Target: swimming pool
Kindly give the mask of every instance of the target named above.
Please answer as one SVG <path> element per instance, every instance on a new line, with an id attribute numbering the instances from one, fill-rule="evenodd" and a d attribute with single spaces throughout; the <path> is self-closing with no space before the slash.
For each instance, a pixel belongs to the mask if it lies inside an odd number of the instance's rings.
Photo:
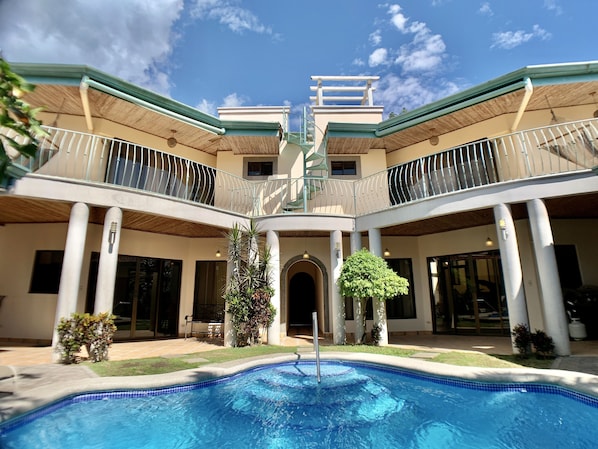
<path id="1" fill-rule="evenodd" d="M 91 393 L 74 396 L 0 425 L 0 448 L 62 448 L 218 448 L 241 447 L 270 448 L 453 448 L 593 448 L 598 440 L 598 399 L 554 385 L 511 383 L 502 384 L 449 379 L 393 367 L 355 362 L 324 361 L 321 367 L 322 382 L 318 384 L 315 378 L 315 365 L 311 362 L 289 362 L 259 367 L 231 376 L 188 385 L 157 389 Z"/>

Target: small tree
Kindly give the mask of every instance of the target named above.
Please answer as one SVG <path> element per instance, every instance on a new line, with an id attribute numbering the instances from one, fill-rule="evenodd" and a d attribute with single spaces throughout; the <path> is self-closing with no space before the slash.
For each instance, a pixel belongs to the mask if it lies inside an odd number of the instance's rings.
<path id="1" fill-rule="evenodd" d="M 229 243 L 229 262 L 232 266 L 232 275 L 224 296 L 228 313 L 230 313 L 235 337 L 235 346 L 253 345 L 261 343 L 261 334 L 273 323 L 276 311 L 270 300 L 273 292 L 270 282 L 268 265 L 270 258 L 269 248 L 265 246 L 260 250 L 260 242 L 258 230 L 253 220 L 248 228 L 242 228 L 235 224 L 228 235 Z"/>
<path id="2" fill-rule="evenodd" d="M 39 143 L 38 138 L 47 134 L 41 127 L 41 122 L 35 118 L 41 108 L 31 108 L 28 103 L 22 100 L 24 93 L 33 91 L 34 86 L 12 71 L 8 63 L 0 56 L 0 186 L 6 186 L 10 179 L 20 175 L 13 167 L 13 158 L 19 154 L 28 157 L 35 157 Z"/>
<path id="3" fill-rule="evenodd" d="M 377 300 L 375 325 L 380 326 L 380 341 L 383 345 L 387 340 L 387 330 L 385 326 L 385 301 L 408 293 L 408 280 L 395 273 L 388 265 L 384 259 L 371 253 L 365 248 L 348 257 L 344 263 L 338 280 L 341 296 L 352 297 L 357 304 L 355 309 L 358 313 L 355 318 L 357 324 L 356 343 L 362 343 L 365 335 L 365 301 L 370 297 Z"/>

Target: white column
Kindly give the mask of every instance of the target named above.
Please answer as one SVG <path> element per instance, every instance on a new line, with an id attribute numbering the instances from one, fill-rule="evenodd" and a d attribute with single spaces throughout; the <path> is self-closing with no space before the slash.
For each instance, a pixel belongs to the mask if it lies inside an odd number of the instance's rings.
<path id="1" fill-rule="evenodd" d="M 89 209 L 87 205 L 83 203 L 77 203 L 72 206 L 68 228 L 63 260 L 53 332 L 52 347 L 56 349 L 58 341 L 57 327 L 62 317 L 67 318 L 76 311 L 80 285 L 80 279 L 83 262 L 89 214 Z M 58 353 L 53 352 L 53 358 L 55 361 L 60 358 Z"/>
<path id="2" fill-rule="evenodd" d="M 384 346 L 388 345 L 388 330 L 386 312 L 386 302 L 377 298 L 372 298 L 374 319 L 374 326 L 379 326 L 381 331 L 379 345 Z M 374 228 L 376 229 L 369 229 L 368 232 L 370 252 L 377 256 L 382 257 L 382 249 L 380 229 Z"/>
<path id="3" fill-rule="evenodd" d="M 330 254 L 332 278 L 331 285 L 331 302 L 332 320 L 333 338 L 334 344 L 340 345 L 344 345 L 346 338 L 344 302 L 337 284 L 342 269 L 343 261 L 342 236 L 342 232 L 337 230 L 330 233 Z"/>
<path id="4" fill-rule="evenodd" d="M 94 310 L 94 314 L 112 312 L 118 259 L 118 253 L 120 241 L 122 220 L 122 212 L 120 208 L 116 207 L 112 207 L 106 213 L 104 221 L 98 270 L 98 274 Z"/>
<path id="5" fill-rule="evenodd" d="M 353 311 L 355 326 L 355 343 L 360 344 L 364 342 L 364 337 L 366 332 L 365 317 L 365 300 L 358 298 L 353 298 Z M 362 249 L 361 232 L 352 232 L 350 235 L 350 249 L 352 254 Z"/>
<path id="6" fill-rule="evenodd" d="M 508 308 L 510 331 L 518 324 L 523 324 L 529 327 L 526 299 L 525 296 L 521 264 L 519 256 L 517 238 L 511 212 L 508 206 L 504 204 L 499 204 L 494 207 L 494 213 L 502 266 L 506 297 Z M 519 353 L 514 343 L 514 337 L 512 336 L 513 353 Z"/>
<path id="7" fill-rule="evenodd" d="M 270 278 L 274 292 L 271 298 L 271 302 L 276 310 L 276 315 L 272 324 L 268 330 L 268 338 L 267 340 L 269 345 L 280 345 L 281 339 L 281 314 L 280 259 L 279 237 L 278 232 L 269 230 L 266 235 L 267 244 L 270 249 L 270 260 L 268 269 Z"/>
<path id="8" fill-rule="evenodd" d="M 566 356 L 571 354 L 568 330 L 568 325 L 556 260 L 553 237 L 549 217 L 544 202 L 538 199 L 527 201 L 527 208 L 530 221 L 530 225 L 533 242 L 533 246 L 538 274 L 538 279 L 542 300 L 544 317 L 545 331 L 554 341 L 556 354 L 560 356 Z"/>
<path id="9" fill-rule="evenodd" d="M 232 314 L 228 312 L 228 305 L 229 304 L 225 303 L 224 330 L 224 347 L 233 347 L 236 343 L 236 338 L 232 322 Z M 229 249 L 227 252 L 227 261 L 226 283 L 227 287 L 230 283 L 232 278 L 233 272 L 233 264 L 229 258 L 228 254 L 230 254 L 230 241 L 229 243 Z"/>

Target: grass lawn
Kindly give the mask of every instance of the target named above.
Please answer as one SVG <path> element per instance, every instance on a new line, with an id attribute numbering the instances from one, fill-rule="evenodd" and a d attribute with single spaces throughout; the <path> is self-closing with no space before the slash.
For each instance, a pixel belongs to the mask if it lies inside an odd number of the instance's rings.
<path id="1" fill-rule="evenodd" d="M 238 348 L 226 348 L 172 357 L 161 357 L 92 363 L 86 362 L 86 365 L 100 376 L 130 376 L 156 374 L 160 374 L 199 367 L 209 364 L 226 362 L 251 357 L 285 353 L 297 353 L 297 347 L 287 347 L 263 345 L 259 346 Z M 490 355 L 480 353 L 452 351 L 453 352 L 442 353 L 429 360 L 436 362 L 464 366 L 472 366 L 498 368 L 528 367 L 541 368 L 550 368 L 552 360 L 541 360 L 534 358 L 522 359 L 516 356 Z M 380 347 L 364 345 L 345 345 L 343 346 L 321 346 L 320 351 L 325 352 L 329 351 L 344 352 L 357 352 L 379 354 L 401 357 L 408 357 L 417 352 L 426 352 L 392 347 Z"/>

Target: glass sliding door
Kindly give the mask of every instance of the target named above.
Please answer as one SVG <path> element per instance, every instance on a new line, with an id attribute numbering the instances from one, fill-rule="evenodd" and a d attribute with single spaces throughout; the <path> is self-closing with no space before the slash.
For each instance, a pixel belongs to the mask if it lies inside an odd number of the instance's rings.
<path id="1" fill-rule="evenodd" d="M 180 288 L 182 261 L 176 260 L 119 255 L 115 285 L 113 308 L 117 330 L 114 337 L 115 340 L 173 337 L 177 337 Z M 99 253 L 93 253 L 90 269 L 90 279 L 88 292 L 87 311 L 93 311 L 93 306 L 99 258 Z"/>
<path id="2" fill-rule="evenodd" d="M 480 334 L 509 334 L 508 312 L 501 273 L 500 259 L 498 251 L 480 253 L 433 257 L 428 259 L 428 265 L 434 321 L 434 332 L 439 333 Z"/>

